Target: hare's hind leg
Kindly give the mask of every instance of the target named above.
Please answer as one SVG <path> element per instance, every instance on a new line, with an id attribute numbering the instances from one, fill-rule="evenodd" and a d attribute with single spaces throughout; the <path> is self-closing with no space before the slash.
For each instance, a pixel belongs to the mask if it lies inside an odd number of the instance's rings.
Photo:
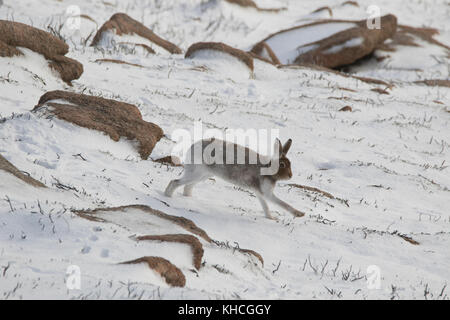
<path id="1" fill-rule="evenodd" d="M 189 195 L 192 193 L 192 189 L 195 183 L 199 182 L 205 179 L 206 177 L 204 172 L 202 172 L 201 168 L 194 166 L 186 166 L 184 174 L 182 178 L 173 180 L 170 182 L 165 191 L 165 196 L 171 197 L 176 189 L 181 186 L 185 185 L 184 195 Z"/>

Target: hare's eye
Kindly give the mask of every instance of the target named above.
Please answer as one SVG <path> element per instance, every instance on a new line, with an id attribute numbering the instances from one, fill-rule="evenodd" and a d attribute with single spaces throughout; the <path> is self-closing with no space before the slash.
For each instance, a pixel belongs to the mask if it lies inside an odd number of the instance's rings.
<path id="1" fill-rule="evenodd" d="M 285 168 L 286 166 L 284 162 L 281 162 L 280 165 L 281 168 Z"/>

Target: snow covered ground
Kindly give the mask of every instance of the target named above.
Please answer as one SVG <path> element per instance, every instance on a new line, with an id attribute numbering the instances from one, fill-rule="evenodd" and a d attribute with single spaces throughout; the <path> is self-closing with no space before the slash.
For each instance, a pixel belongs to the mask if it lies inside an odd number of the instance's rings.
<path id="1" fill-rule="evenodd" d="M 68 56 L 82 62 L 84 74 L 69 87 L 48 68 L 44 58 L 24 48 L 25 57 L 0 59 L 0 154 L 49 188 L 40 190 L 27 185 L 0 170 L 0 299 L 39 298 L 70 298 L 197 299 L 201 298 L 286 299 L 448 299 L 450 274 L 450 223 L 449 124 L 450 88 L 416 85 L 412 81 L 432 78 L 449 79 L 449 55 L 444 49 L 424 43 L 422 48 L 405 47 L 391 54 L 390 63 L 381 68 L 358 67 L 358 75 L 395 81 L 387 96 L 370 90 L 384 87 L 331 73 L 303 68 L 278 68 L 255 59 L 254 76 L 242 63 L 224 55 L 203 55 L 190 59 L 160 51 L 155 55 L 119 48 L 100 50 L 86 45 L 85 39 L 116 12 L 124 12 L 148 26 L 157 34 L 186 50 L 193 42 L 218 40 L 246 51 L 269 34 L 320 18 L 330 18 L 327 11 L 310 14 L 317 8 L 328 5 L 333 9 L 333 18 L 359 20 L 367 17 L 366 9 L 372 1 L 358 1 L 360 7 L 341 6 L 341 1 L 314 1 L 278 0 L 271 6 L 263 1 L 265 7 L 287 7 L 278 13 L 259 12 L 220 1 L 101 1 L 5 0 L 0 9 L 0 19 L 19 21 L 46 30 L 48 25 L 56 27 L 67 20 L 66 9 L 75 4 L 97 23 L 81 17 L 79 28 L 71 30 L 69 22 L 60 30 L 70 48 Z M 252 194 L 217 179 L 199 183 L 190 199 L 177 191 L 172 199 L 162 193 L 168 182 L 182 173 L 182 168 L 142 160 L 130 141 L 113 142 L 107 135 L 30 112 L 43 93 L 55 89 L 82 92 L 131 103 L 138 106 L 145 120 L 158 124 L 167 135 L 155 147 L 151 159 L 169 155 L 174 145 L 170 138 L 176 129 L 192 130 L 196 121 L 201 120 L 206 128 L 279 129 L 281 140 L 294 139 L 289 155 L 294 175 L 290 181 L 280 182 L 275 193 L 307 216 L 295 219 L 287 212 L 270 204 L 278 222 L 266 219 L 257 200 Z M 140 223 L 118 224 L 89 221 L 75 215 L 72 210 L 126 205 L 144 204 L 167 213 L 189 218 L 223 246 L 205 243 L 204 265 L 198 272 L 194 270 L 183 245 L 136 242 L 131 237 L 146 231 Z M 411 1 L 407 2 L 377 1 L 381 14 L 394 13 L 401 24 L 439 28 L 437 40 L 450 45 L 449 7 L 445 1 Z M 181 268 L 186 277 L 186 288 L 172 288 L 145 265 L 120 265 L 116 263 L 155 254 L 165 257 Z M 66 285 L 68 267 L 79 266 L 82 288 L 71 289 Z M 250 257 L 236 253 L 233 246 L 255 250 L 264 258 L 264 267 Z M 331 193 L 337 200 L 293 187 L 291 183 L 315 187 Z M 144 66 L 140 67 L 94 61 L 102 58 L 117 59 Z M 337 111 L 348 104 L 354 112 Z M 423 71 L 397 70 L 409 67 Z M 71 188 L 58 189 L 58 183 Z"/>

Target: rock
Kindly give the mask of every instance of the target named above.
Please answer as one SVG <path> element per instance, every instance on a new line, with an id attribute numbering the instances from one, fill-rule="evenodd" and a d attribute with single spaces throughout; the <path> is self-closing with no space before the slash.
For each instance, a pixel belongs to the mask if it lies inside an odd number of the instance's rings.
<path id="1" fill-rule="evenodd" d="M 6 171 L 7 172 L 13 175 L 19 179 L 32 186 L 45 188 L 46 186 L 40 182 L 36 180 L 30 176 L 25 174 L 14 166 L 14 165 L 7 160 L 1 155 L 0 156 L 0 170 Z"/>
<path id="2" fill-rule="evenodd" d="M 252 56 L 246 52 L 232 47 L 220 42 L 199 42 L 191 45 L 186 52 L 185 57 L 186 58 L 194 57 L 197 52 L 204 50 L 212 50 L 222 52 L 230 55 L 236 58 L 242 62 L 253 72 L 254 68 L 254 65 Z"/>
<path id="3" fill-rule="evenodd" d="M 350 64 L 372 52 L 386 40 L 395 34 L 397 26 L 397 20 L 395 16 L 391 15 L 387 15 L 380 18 L 381 29 L 368 29 L 366 20 L 357 21 L 341 20 L 323 20 L 285 30 L 280 31 L 269 36 L 253 47 L 252 52 L 258 52 L 258 49 L 264 47 L 269 51 L 267 47 L 271 49 L 273 53 L 282 64 L 312 64 L 330 68 L 335 68 Z M 273 55 L 268 55 L 274 63 Z M 262 45 L 263 41 L 267 46 Z"/>
<path id="4" fill-rule="evenodd" d="M 163 135 L 163 130 L 155 124 L 143 120 L 140 111 L 136 106 L 126 103 L 114 100 L 106 99 L 99 97 L 56 90 L 45 93 L 40 99 L 34 111 L 40 109 L 45 106 L 48 106 L 47 111 L 61 119 L 86 128 L 102 131 L 108 135 L 115 141 L 119 141 L 120 137 L 125 137 L 131 140 L 137 140 L 139 145 L 138 150 L 142 159 L 147 159 L 151 153 L 156 143 L 160 140 Z M 58 102 L 51 102 L 54 100 L 58 100 Z"/>
<path id="5" fill-rule="evenodd" d="M 139 36 L 148 40 L 158 46 L 173 54 L 178 54 L 182 53 L 182 50 L 174 44 L 164 39 L 162 39 L 141 23 L 133 19 L 127 15 L 123 13 L 116 13 L 106 22 L 103 25 L 98 31 L 94 37 L 91 46 L 96 46 L 100 45 L 102 40 L 107 32 L 115 32 L 115 34 L 119 36 L 125 34 L 130 35 L 135 34 Z"/>
<path id="6" fill-rule="evenodd" d="M 0 20 L 0 56 L 7 57 L 11 57 L 24 54 L 17 47 L 24 47 L 43 55 L 49 62 L 49 66 L 58 72 L 63 80 L 70 85 L 72 80 L 79 78 L 83 72 L 83 68 L 82 64 L 75 60 L 64 56 L 68 51 L 68 44 L 47 32 L 21 23 L 9 21 Z"/>

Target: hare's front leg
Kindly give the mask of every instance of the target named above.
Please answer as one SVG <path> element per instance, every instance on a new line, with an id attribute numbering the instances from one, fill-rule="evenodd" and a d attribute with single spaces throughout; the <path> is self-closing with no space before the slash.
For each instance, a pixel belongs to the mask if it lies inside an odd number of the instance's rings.
<path id="1" fill-rule="evenodd" d="M 270 213 L 270 211 L 268 207 L 267 203 L 263 197 L 259 194 L 257 193 L 256 195 L 263 208 L 264 212 L 266 216 L 266 218 L 273 220 L 277 220 L 277 219 L 273 217 Z"/>
<path id="2" fill-rule="evenodd" d="M 294 208 L 282 200 L 277 197 L 272 193 L 268 196 L 268 199 L 281 207 L 288 211 L 296 217 L 303 217 L 305 214 L 302 212 Z"/>

